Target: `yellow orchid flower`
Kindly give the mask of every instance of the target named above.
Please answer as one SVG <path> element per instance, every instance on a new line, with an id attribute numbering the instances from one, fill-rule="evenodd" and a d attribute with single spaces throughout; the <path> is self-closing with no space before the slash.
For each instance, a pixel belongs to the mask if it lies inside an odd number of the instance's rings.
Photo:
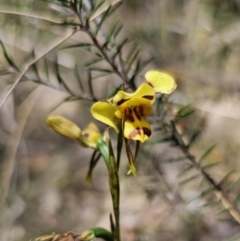
<path id="1" fill-rule="evenodd" d="M 161 72 L 157 70 L 150 70 L 144 75 L 148 83 L 142 83 L 137 90 L 133 93 L 129 93 L 122 91 L 118 91 L 115 96 L 108 100 L 96 102 L 91 108 L 91 112 L 94 118 L 112 127 L 119 133 L 119 127 L 121 118 L 123 121 L 123 129 L 124 137 L 133 140 L 137 140 L 143 142 L 149 138 L 151 134 L 151 128 L 145 117 L 152 114 L 152 105 L 155 100 L 155 94 L 159 92 L 163 94 L 169 94 L 174 91 L 177 85 L 174 80 L 169 74 Z"/>
<path id="2" fill-rule="evenodd" d="M 127 139 L 136 140 L 143 142 L 149 138 L 151 134 L 151 129 L 150 125 L 143 116 L 148 116 L 152 114 L 153 111 L 152 108 L 151 102 L 143 98 L 133 98 L 128 101 L 124 102 L 116 111 L 115 114 L 119 119 L 123 119 L 124 121 L 123 132 L 124 130 L 124 135 Z"/>

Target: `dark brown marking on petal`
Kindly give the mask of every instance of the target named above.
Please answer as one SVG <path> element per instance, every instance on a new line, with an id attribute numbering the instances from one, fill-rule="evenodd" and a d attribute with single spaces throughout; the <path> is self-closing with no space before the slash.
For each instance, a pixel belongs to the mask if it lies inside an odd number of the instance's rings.
<path id="1" fill-rule="evenodd" d="M 83 136 L 86 138 L 90 137 L 89 136 L 89 133 L 85 133 Z"/>
<path id="2" fill-rule="evenodd" d="M 140 107 L 142 106 L 135 106 L 133 109 L 134 112 L 136 116 L 139 121 L 141 120 L 141 115 L 142 117 L 141 112 L 141 108 Z"/>
<path id="3" fill-rule="evenodd" d="M 154 98 L 154 96 L 152 95 L 146 95 L 141 97 L 149 100 L 153 100 Z"/>
<path id="4" fill-rule="evenodd" d="M 124 109 L 124 114 L 125 120 L 127 120 L 131 122 L 134 122 L 133 112 L 132 109 L 127 107 L 127 108 Z"/>
<path id="5" fill-rule="evenodd" d="M 129 100 L 130 99 L 123 99 L 117 102 L 117 106 L 121 105 L 122 104 Z"/>
<path id="6" fill-rule="evenodd" d="M 149 137 L 151 136 L 151 130 L 145 127 L 143 127 L 143 133 Z"/>
<path id="7" fill-rule="evenodd" d="M 153 89 L 154 87 L 151 82 L 148 82 L 147 80 L 148 85 L 152 87 Z"/>

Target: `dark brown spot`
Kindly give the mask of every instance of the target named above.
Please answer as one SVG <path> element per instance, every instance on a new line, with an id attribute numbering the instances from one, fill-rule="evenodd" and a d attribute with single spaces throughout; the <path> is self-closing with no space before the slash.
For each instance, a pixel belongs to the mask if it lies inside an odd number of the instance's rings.
<path id="1" fill-rule="evenodd" d="M 132 109 L 127 107 L 128 108 L 125 108 L 124 112 L 125 120 L 127 120 L 131 122 L 134 122 L 133 112 Z"/>
<path id="2" fill-rule="evenodd" d="M 87 134 L 86 132 L 83 136 L 86 138 L 90 137 L 89 136 L 88 132 Z"/>
<path id="3" fill-rule="evenodd" d="M 143 127 L 143 133 L 149 137 L 150 137 L 151 133 L 151 130 L 145 127 Z"/>
<path id="4" fill-rule="evenodd" d="M 135 106 L 133 109 L 134 112 L 138 120 L 140 121 L 142 116 L 143 116 L 142 113 L 143 113 L 143 109 L 142 106 Z"/>
<path id="5" fill-rule="evenodd" d="M 146 95 L 141 97 L 149 100 L 153 100 L 154 98 L 154 96 L 150 95 Z"/>
<path id="6" fill-rule="evenodd" d="M 129 100 L 130 99 L 123 99 L 117 102 L 117 106 L 121 105 L 122 104 Z"/>

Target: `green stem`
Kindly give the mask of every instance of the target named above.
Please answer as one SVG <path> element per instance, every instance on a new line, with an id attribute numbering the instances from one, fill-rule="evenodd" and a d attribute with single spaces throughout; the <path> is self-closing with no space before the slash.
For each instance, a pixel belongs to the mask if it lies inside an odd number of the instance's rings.
<path id="1" fill-rule="evenodd" d="M 119 180 L 118 171 L 114 155 L 110 139 L 109 141 L 109 183 L 111 194 L 113 206 L 114 213 L 115 219 L 115 226 L 114 235 L 117 241 L 121 241 L 120 232 L 120 213 L 119 209 L 120 209 L 119 205 L 120 193 L 120 187 Z"/>

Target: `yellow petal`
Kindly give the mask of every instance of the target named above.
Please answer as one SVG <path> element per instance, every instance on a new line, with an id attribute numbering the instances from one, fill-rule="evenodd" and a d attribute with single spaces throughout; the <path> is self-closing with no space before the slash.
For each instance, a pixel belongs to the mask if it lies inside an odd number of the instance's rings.
<path id="1" fill-rule="evenodd" d="M 111 99 L 110 100 L 111 104 L 112 102 L 114 106 L 115 105 L 119 106 L 128 100 L 132 98 L 143 98 L 150 101 L 152 103 L 154 102 L 155 98 L 155 90 L 149 85 L 145 83 L 144 83 L 139 86 L 139 88 L 133 93 L 127 93 L 123 91 L 118 91 L 118 93 Z"/>
<path id="2" fill-rule="evenodd" d="M 120 119 L 127 119 L 132 114 L 128 112 L 130 111 L 131 113 L 131 110 L 134 112 L 136 117 L 140 120 L 142 116 L 147 116 L 151 115 L 153 111 L 152 106 L 150 101 L 142 98 L 133 98 L 129 100 L 120 105 L 115 113 L 116 116 Z M 132 109 L 130 110 L 128 109 Z"/>
<path id="3" fill-rule="evenodd" d="M 101 134 L 98 128 L 94 123 L 90 123 L 82 132 L 82 136 L 86 138 L 89 142 L 94 143 L 96 144 L 99 139 L 101 138 Z"/>
<path id="4" fill-rule="evenodd" d="M 91 112 L 94 118 L 112 127 L 116 130 L 117 133 L 119 133 L 118 123 L 119 121 L 115 115 L 116 107 L 112 105 L 106 101 L 99 101 L 92 105 L 91 110 Z"/>
<path id="5" fill-rule="evenodd" d="M 165 94 L 169 94 L 173 92 L 176 88 L 177 86 L 173 77 L 166 73 L 161 72 L 157 70 L 149 70 L 145 75 L 145 77 L 148 83 L 154 88 L 155 92 L 159 92 Z"/>
<path id="6" fill-rule="evenodd" d="M 46 123 L 48 126 L 49 127 L 59 134 L 60 134 L 69 138 L 76 140 L 80 137 L 81 137 L 81 131 L 79 127 L 74 123 L 67 119 L 61 116 L 51 116 L 46 119 Z"/>
<path id="7" fill-rule="evenodd" d="M 133 113 L 133 121 L 128 119 L 124 121 L 124 134 L 125 138 L 133 140 L 138 140 L 142 142 L 142 143 L 150 137 L 151 133 L 151 129 L 150 125 L 143 116 L 140 121 L 136 116 L 134 112 Z"/>

